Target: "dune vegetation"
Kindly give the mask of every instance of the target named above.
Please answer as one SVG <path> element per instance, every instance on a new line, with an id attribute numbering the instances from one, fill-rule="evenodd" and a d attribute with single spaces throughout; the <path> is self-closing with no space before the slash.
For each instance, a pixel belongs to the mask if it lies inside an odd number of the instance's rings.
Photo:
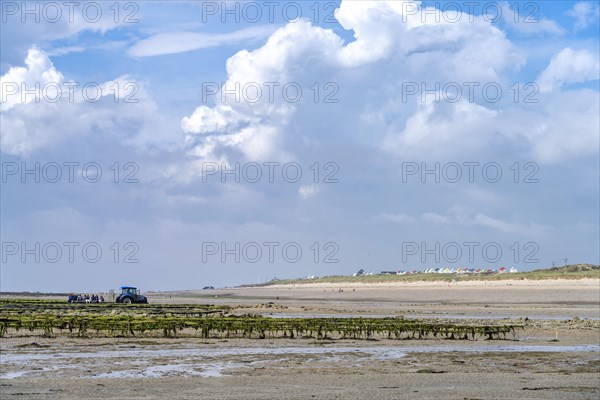
<path id="1" fill-rule="evenodd" d="M 510 273 L 484 272 L 476 274 L 464 273 L 426 273 L 418 272 L 399 275 L 393 274 L 379 274 L 352 276 L 331 276 L 311 278 L 296 278 L 292 279 L 274 280 L 263 284 L 247 286 L 260 286 L 298 284 L 317 283 L 376 283 L 399 282 L 428 282 L 443 281 L 447 282 L 464 281 L 490 281 L 513 280 L 541 280 L 564 279 L 600 279 L 600 266 L 589 264 L 578 264 L 567 266 L 533 270 L 533 271 Z"/>

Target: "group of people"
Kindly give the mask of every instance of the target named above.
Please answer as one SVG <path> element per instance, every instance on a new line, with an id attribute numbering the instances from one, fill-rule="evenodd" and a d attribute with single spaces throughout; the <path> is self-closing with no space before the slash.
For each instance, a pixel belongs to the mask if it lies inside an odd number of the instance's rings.
<path id="1" fill-rule="evenodd" d="M 101 294 L 100 296 L 93 294 L 92 295 L 88 294 L 82 295 L 84 294 L 73 294 L 73 293 L 69 295 L 68 303 L 102 303 L 105 301 L 103 296 Z"/>

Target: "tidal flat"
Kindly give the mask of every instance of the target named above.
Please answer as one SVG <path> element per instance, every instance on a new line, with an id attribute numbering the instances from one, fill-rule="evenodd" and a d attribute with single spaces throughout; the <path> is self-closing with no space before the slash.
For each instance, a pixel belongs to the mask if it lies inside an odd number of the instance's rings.
<path id="1" fill-rule="evenodd" d="M 595 399 L 600 395 L 600 282 L 595 280 L 564 282 L 521 282 L 511 286 L 487 283 L 449 286 L 444 282 L 437 286 L 417 284 L 401 286 L 379 285 L 345 285 L 342 292 L 338 287 L 269 287 L 149 294 L 150 308 L 119 308 L 105 303 L 102 313 L 121 317 L 138 313 L 140 318 L 174 318 L 181 312 L 193 313 L 188 318 L 237 318 L 355 320 L 380 319 L 405 322 L 426 321 L 434 326 L 519 326 L 515 333 L 504 338 L 481 335 L 464 337 L 441 335 L 421 337 L 409 334 L 397 338 L 380 331 L 356 338 L 331 332 L 323 334 L 276 335 L 210 334 L 206 336 L 189 327 L 165 336 L 163 331 L 106 332 L 90 329 L 81 334 L 76 330 L 35 328 L 7 329 L 0 341 L 0 398 L 51 399 L 93 398 L 98 399 L 337 399 Z M 2 317 L 5 321 L 18 315 L 31 322 L 35 313 L 52 311 L 50 317 L 89 317 L 99 310 L 84 306 L 70 309 L 47 298 L 26 313 L 4 310 Z M 199 307 L 211 311 L 206 314 L 197 314 Z M 9 303 L 15 299 L 1 298 Z"/>

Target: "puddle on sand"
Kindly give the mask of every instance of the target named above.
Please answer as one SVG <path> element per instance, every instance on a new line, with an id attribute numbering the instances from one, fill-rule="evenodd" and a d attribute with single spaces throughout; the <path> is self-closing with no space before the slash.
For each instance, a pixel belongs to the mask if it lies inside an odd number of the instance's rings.
<path id="1" fill-rule="evenodd" d="M 531 320 L 569 321 L 573 319 L 573 316 L 560 316 L 538 315 L 531 315 L 525 314 L 521 316 L 495 315 L 463 315 L 441 314 L 414 314 L 406 317 L 407 318 L 423 319 L 427 318 L 436 319 L 434 318 L 443 319 L 459 319 L 482 320 L 514 320 L 516 321 L 522 318 L 526 317 Z M 600 317 L 581 317 L 582 321 L 588 320 L 592 321 L 596 321 L 600 320 Z"/>
<path id="2" fill-rule="evenodd" d="M 81 368 L 77 376 L 95 378 L 154 378 L 176 376 L 207 377 L 216 377 L 224 375 L 226 370 L 273 365 L 289 362 L 298 357 L 303 357 L 303 362 L 313 363 L 352 362 L 370 360 L 398 359 L 406 354 L 401 350 L 393 347 L 356 348 L 348 347 L 292 347 L 270 348 L 259 347 L 245 348 L 225 348 L 217 349 L 189 347 L 175 349 L 126 349 L 105 350 L 97 352 L 69 352 L 53 353 L 41 351 L 13 354 L 3 354 L 3 371 L 10 371 L 0 374 L 0 379 L 13 379 L 21 377 L 64 376 L 68 369 Z M 34 370 L 30 369 L 32 364 L 38 367 Z M 226 357 L 231 359 L 227 361 L 219 361 Z M 118 365 L 114 362 L 116 358 L 120 360 Z M 131 360 L 128 364 L 122 360 Z"/>
<path id="3" fill-rule="evenodd" d="M 333 313 L 315 313 L 307 314 L 280 312 L 264 312 L 259 314 L 265 317 L 288 318 L 386 318 L 391 318 L 401 316 L 407 319 L 442 319 L 475 320 L 518 320 L 526 317 L 530 320 L 568 321 L 573 319 L 573 315 L 547 315 L 529 314 L 525 313 L 518 316 L 514 315 L 496 314 L 485 315 L 469 314 L 424 313 L 404 314 L 400 313 L 382 314 L 375 314 L 345 313 L 341 314 Z M 579 316 L 582 320 L 599 321 L 600 317 L 592 316 Z M 598 315 L 597 312 L 592 315 Z"/>
<path id="4" fill-rule="evenodd" d="M 279 347 L 201 348 L 190 346 L 174 349 L 126 349 L 105 350 L 97 352 L 64 352 L 54 353 L 49 350 L 36 349 L 30 352 L 9 353 L 3 352 L 2 356 L 3 370 L 0 379 L 17 379 L 23 377 L 50 377 L 63 376 L 76 369 L 79 377 L 98 378 L 156 378 L 174 376 L 207 377 L 218 377 L 223 375 L 227 370 L 277 364 L 292 361 L 297 357 L 305 357 L 302 362 L 362 362 L 399 359 L 410 353 L 439 353 L 456 352 L 475 353 L 498 352 L 547 352 L 558 353 L 581 352 L 600 352 L 600 345 L 583 345 L 563 346 L 559 345 L 479 344 L 453 344 L 449 345 L 352 347 L 336 346 Z M 220 361 L 224 357 L 230 357 L 229 361 Z M 114 362 L 117 357 L 120 362 L 118 366 Z M 30 369 L 32 364 L 37 366 L 35 370 Z M 129 364 L 122 360 L 132 360 Z"/>
<path id="5" fill-rule="evenodd" d="M 154 378 L 176 376 L 218 377 L 222 376 L 221 372 L 225 367 L 232 368 L 239 366 L 234 364 L 226 365 L 226 363 L 222 363 L 221 365 L 203 365 L 201 371 L 198 371 L 198 366 L 193 364 L 172 364 L 151 366 L 147 368 L 139 370 L 122 370 L 103 373 L 93 375 L 92 378 L 108 379 L 121 378 Z"/>
<path id="6" fill-rule="evenodd" d="M 20 371 L 16 372 L 10 372 L 3 374 L 0 375 L 0 379 L 11 379 L 18 378 L 27 374 L 31 372 L 32 371 Z"/>
<path id="7" fill-rule="evenodd" d="M 3 362 L 27 362 L 37 360 L 82 359 L 115 358 L 129 358 L 133 359 L 161 357 L 215 357 L 241 355 L 315 355 L 327 353 L 346 353 L 351 352 L 377 355 L 386 354 L 392 357 L 399 352 L 400 347 L 385 346 L 379 347 L 334 347 L 320 346 L 318 347 L 257 347 L 203 348 L 185 347 L 177 349 L 150 349 L 104 350 L 96 352 L 60 352 L 56 353 L 35 351 L 35 353 L 3 354 Z"/>

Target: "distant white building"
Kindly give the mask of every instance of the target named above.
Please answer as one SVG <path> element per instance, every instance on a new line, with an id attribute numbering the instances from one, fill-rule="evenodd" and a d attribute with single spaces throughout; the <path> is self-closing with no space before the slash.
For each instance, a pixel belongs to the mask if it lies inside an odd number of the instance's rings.
<path id="1" fill-rule="evenodd" d="M 518 271 L 519 270 L 515 267 L 513 267 L 509 269 L 510 273 L 517 273 Z"/>

